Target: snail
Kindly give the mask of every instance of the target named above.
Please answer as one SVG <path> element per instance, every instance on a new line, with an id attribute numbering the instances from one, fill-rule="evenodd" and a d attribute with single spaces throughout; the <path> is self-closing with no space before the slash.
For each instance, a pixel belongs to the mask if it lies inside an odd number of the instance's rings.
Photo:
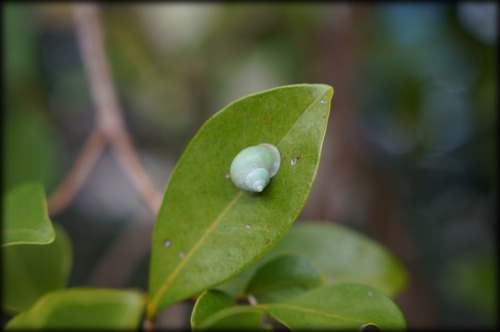
<path id="1" fill-rule="evenodd" d="M 257 145 L 248 147 L 237 154 L 230 167 L 230 176 L 234 184 L 240 189 L 251 192 L 262 192 L 272 177 L 277 173 L 280 166 L 280 155 L 279 151 L 274 145 L 267 143 L 262 143 Z"/>

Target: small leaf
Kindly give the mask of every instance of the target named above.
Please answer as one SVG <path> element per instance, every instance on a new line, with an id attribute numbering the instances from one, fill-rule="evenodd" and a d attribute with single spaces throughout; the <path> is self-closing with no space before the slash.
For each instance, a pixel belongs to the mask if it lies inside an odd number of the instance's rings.
<path id="1" fill-rule="evenodd" d="M 20 245 L 8 246 L 2 249 L 3 266 L 2 275 L 2 282 L 3 308 L 9 312 L 17 312 L 29 309 L 40 297 L 49 292 L 65 287 L 68 279 L 71 266 L 71 244 L 69 238 L 64 230 L 56 224 L 54 224 L 56 235 L 54 242 L 46 245 Z"/>
<path id="2" fill-rule="evenodd" d="M 78 329 L 138 329 L 145 301 L 145 295 L 138 291 L 132 290 L 124 290 L 81 288 L 74 288 L 55 291 L 47 294 L 37 301 L 31 309 L 16 316 L 7 323 L 6 329 L 67 329 L 71 330 Z"/>
<path id="3" fill-rule="evenodd" d="M 150 300 L 147 311 L 148 320 L 153 320 L 158 310 L 218 285 L 239 273 L 266 253 L 284 234 L 296 218 L 308 197 L 316 176 L 333 92 L 331 87 L 324 85 L 297 85 L 277 88 L 245 97 L 234 102 L 208 120 L 188 145 L 172 174 L 156 221 L 153 238 L 149 288 Z M 227 176 L 232 161 L 238 152 L 245 148 L 263 142 L 270 143 L 278 147 L 282 158 L 280 169 L 261 194 L 252 194 L 238 190 Z"/>
<path id="4" fill-rule="evenodd" d="M 220 330 L 224 329 L 235 330 L 242 330 L 246 329 L 253 330 L 270 330 L 270 327 L 263 323 L 263 319 L 265 315 L 265 311 L 263 309 L 245 305 L 243 306 L 236 306 L 224 309 L 211 316 L 198 327 L 199 330 L 206 329 L 213 329 Z"/>
<path id="5" fill-rule="evenodd" d="M 193 309 L 191 320 L 191 325 L 193 330 L 210 329 L 250 329 L 254 330 L 267 329 L 267 327 L 262 324 L 262 320 L 266 312 L 262 309 L 249 306 L 238 306 L 231 296 L 221 291 L 211 290 L 203 293 L 198 299 Z"/>
<path id="6" fill-rule="evenodd" d="M 42 185 L 35 183 L 29 183 L 17 187 L 8 192 L 4 198 L 3 229 L 2 246 L 21 244 L 46 244 L 52 242 L 55 236 L 54 230 L 47 213 L 47 208 L 45 195 Z"/>
<path id="7" fill-rule="evenodd" d="M 215 313 L 223 309 L 234 306 L 236 305 L 236 301 L 228 294 L 218 290 L 209 290 L 201 294 L 197 300 L 193 309 L 191 317 L 191 324 L 192 328 L 196 328 L 200 325 L 209 317 Z"/>
<path id="8" fill-rule="evenodd" d="M 265 309 L 271 316 L 293 330 L 349 329 L 359 330 L 368 325 L 373 325 L 383 330 L 402 330 L 406 328 L 406 324 L 403 314 L 393 301 L 383 293 L 371 287 L 358 284 L 338 284 L 314 289 L 281 303 L 265 304 L 257 306 Z"/>
<path id="9" fill-rule="evenodd" d="M 322 286 L 324 283 L 324 276 L 317 266 L 308 259 L 297 255 L 288 254 L 284 254 L 276 257 L 261 266 L 246 286 L 244 293 L 249 295 L 253 295 L 260 303 L 275 302 L 281 302 L 291 297 L 296 296 L 310 289 Z"/>
<path id="10" fill-rule="evenodd" d="M 406 270 L 395 256 L 379 243 L 360 233 L 339 224 L 328 222 L 308 221 L 295 224 L 265 257 L 219 288 L 231 294 L 236 294 L 241 292 L 246 282 L 258 267 L 282 253 L 296 253 L 309 257 L 320 266 L 325 275 L 327 285 L 338 283 L 351 282 L 359 283 L 371 286 L 381 290 L 391 297 L 396 295 L 406 286 L 408 278 Z"/>

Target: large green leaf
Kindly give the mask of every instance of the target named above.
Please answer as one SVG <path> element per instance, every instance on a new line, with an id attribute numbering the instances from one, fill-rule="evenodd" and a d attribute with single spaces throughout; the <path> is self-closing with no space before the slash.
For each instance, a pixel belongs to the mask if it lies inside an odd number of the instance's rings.
<path id="1" fill-rule="evenodd" d="M 2 249 L 3 268 L 2 273 L 2 282 L 3 308 L 10 312 L 17 312 L 27 310 L 43 295 L 49 292 L 65 287 L 68 279 L 71 266 L 71 246 L 69 238 L 64 230 L 56 224 L 54 224 L 56 235 L 54 242 L 46 245 L 24 245 L 8 246 Z"/>
<path id="2" fill-rule="evenodd" d="M 188 145 L 172 174 L 157 219 L 153 235 L 152 253 L 149 288 L 148 318 L 153 319 L 158 310 L 220 284 L 240 272 L 267 252 L 286 232 L 301 210 L 310 192 L 316 176 L 333 92 L 331 87 L 323 85 L 296 85 L 277 88 L 245 97 L 234 102 L 208 120 Z M 237 189 L 228 176 L 230 165 L 237 153 L 245 148 L 263 142 L 271 143 L 278 147 L 282 157 L 280 170 L 261 194 L 251 194 Z"/>
<path id="3" fill-rule="evenodd" d="M 45 295 L 29 310 L 14 317 L 6 324 L 6 329 L 65 329 L 69 330 L 82 329 L 138 329 L 145 302 L 145 294 L 135 290 L 92 289 L 82 287 L 55 291 Z"/>
<path id="4" fill-rule="evenodd" d="M 273 249 L 257 263 L 251 266 L 245 271 L 231 280 L 220 288 L 225 291 L 234 294 L 241 293 L 247 281 L 258 268 L 276 256 L 285 253 L 295 253 L 309 257 L 320 266 L 326 277 L 326 285 L 348 282 L 354 282 L 368 285 L 380 289 L 390 296 L 394 296 L 404 288 L 408 279 L 406 270 L 395 256 L 379 243 L 360 233 L 339 224 L 328 222 L 308 221 L 294 224 L 287 233 Z"/>
<path id="5" fill-rule="evenodd" d="M 247 305 L 243 306 L 238 306 L 234 299 L 226 293 L 216 290 L 211 290 L 203 293 L 198 299 L 193 309 L 191 320 L 191 326 L 193 330 L 206 329 L 220 329 L 229 328 L 241 330 L 245 328 L 254 330 L 263 329 L 268 329 L 261 323 L 265 313 L 264 309 L 252 307 Z"/>
<path id="6" fill-rule="evenodd" d="M 28 183 L 19 186 L 11 190 L 5 195 L 4 200 L 3 222 L 2 229 L 3 233 L 2 240 L 2 246 L 21 244 L 46 244 L 52 242 L 55 236 L 54 230 L 51 222 L 48 216 L 45 194 L 42 186 L 37 183 Z"/>
<path id="7" fill-rule="evenodd" d="M 359 330 L 368 325 L 373 325 L 383 330 L 403 330 L 407 326 L 403 315 L 395 303 L 383 293 L 371 287 L 358 284 L 337 284 L 315 289 L 292 298 L 282 303 L 263 304 L 257 306 L 265 309 L 271 316 L 293 330 L 325 330 L 340 329 Z"/>
<path id="8" fill-rule="evenodd" d="M 260 267 L 249 281 L 245 289 L 244 293 L 255 297 L 260 303 L 273 302 L 281 302 L 290 297 L 295 296 L 310 289 L 322 286 L 324 283 L 324 275 L 317 266 L 307 258 L 293 254 L 283 254 L 275 257 Z"/>

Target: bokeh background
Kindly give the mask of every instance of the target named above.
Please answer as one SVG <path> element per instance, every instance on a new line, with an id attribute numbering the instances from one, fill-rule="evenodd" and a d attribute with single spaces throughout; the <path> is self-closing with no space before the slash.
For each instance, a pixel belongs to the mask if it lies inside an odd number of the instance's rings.
<path id="1" fill-rule="evenodd" d="M 106 49 L 120 104 L 141 160 L 159 191 L 163 192 L 171 172 L 186 145 L 208 118 L 236 98 L 278 86 L 299 83 L 325 83 L 334 87 L 335 92 L 317 181 L 298 220 L 316 219 L 344 224 L 381 242 L 403 262 L 410 274 L 410 284 L 395 300 L 405 315 L 409 329 L 492 327 L 497 326 L 497 289 L 498 112 L 498 6 L 496 2 L 392 3 L 282 3 L 278 4 L 212 3 L 141 3 L 101 4 L 101 19 Z M 49 196 L 63 180 L 95 124 L 95 112 L 80 53 L 69 3 L 3 3 L 3 69 L 4 75 L 2 177 L 3 191 L 28 180 L 41 181 Z M 154 219 L 127 177 L 107 151 L 71 204 L 51 220 L 63 226 L 72 238 L 74 262 L 68 286 L 133 287 L 147 288 L 150 237 Z M 168 317 L 166 326 L 183 327 L 183 322 Z"/>

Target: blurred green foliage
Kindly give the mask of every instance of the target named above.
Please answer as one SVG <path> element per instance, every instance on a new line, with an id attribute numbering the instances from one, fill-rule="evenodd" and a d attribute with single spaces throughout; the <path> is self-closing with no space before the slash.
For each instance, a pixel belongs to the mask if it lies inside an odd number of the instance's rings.
<path id="1" fill-rule="evenodd" d="M 55 132 L 47 118 L 47 97 L 44 84 L 40 74 L 40 58 L 39 41 L 35 32 L 32 18 L 33 14 L 28 6 L 23 6 L 8 4 L 4 6 L 4 56 L 4 91 L 3 140 L 3 192 L 25 182 L 41 182 L 48 193 L 61 177 L 61 144 Z"/>

